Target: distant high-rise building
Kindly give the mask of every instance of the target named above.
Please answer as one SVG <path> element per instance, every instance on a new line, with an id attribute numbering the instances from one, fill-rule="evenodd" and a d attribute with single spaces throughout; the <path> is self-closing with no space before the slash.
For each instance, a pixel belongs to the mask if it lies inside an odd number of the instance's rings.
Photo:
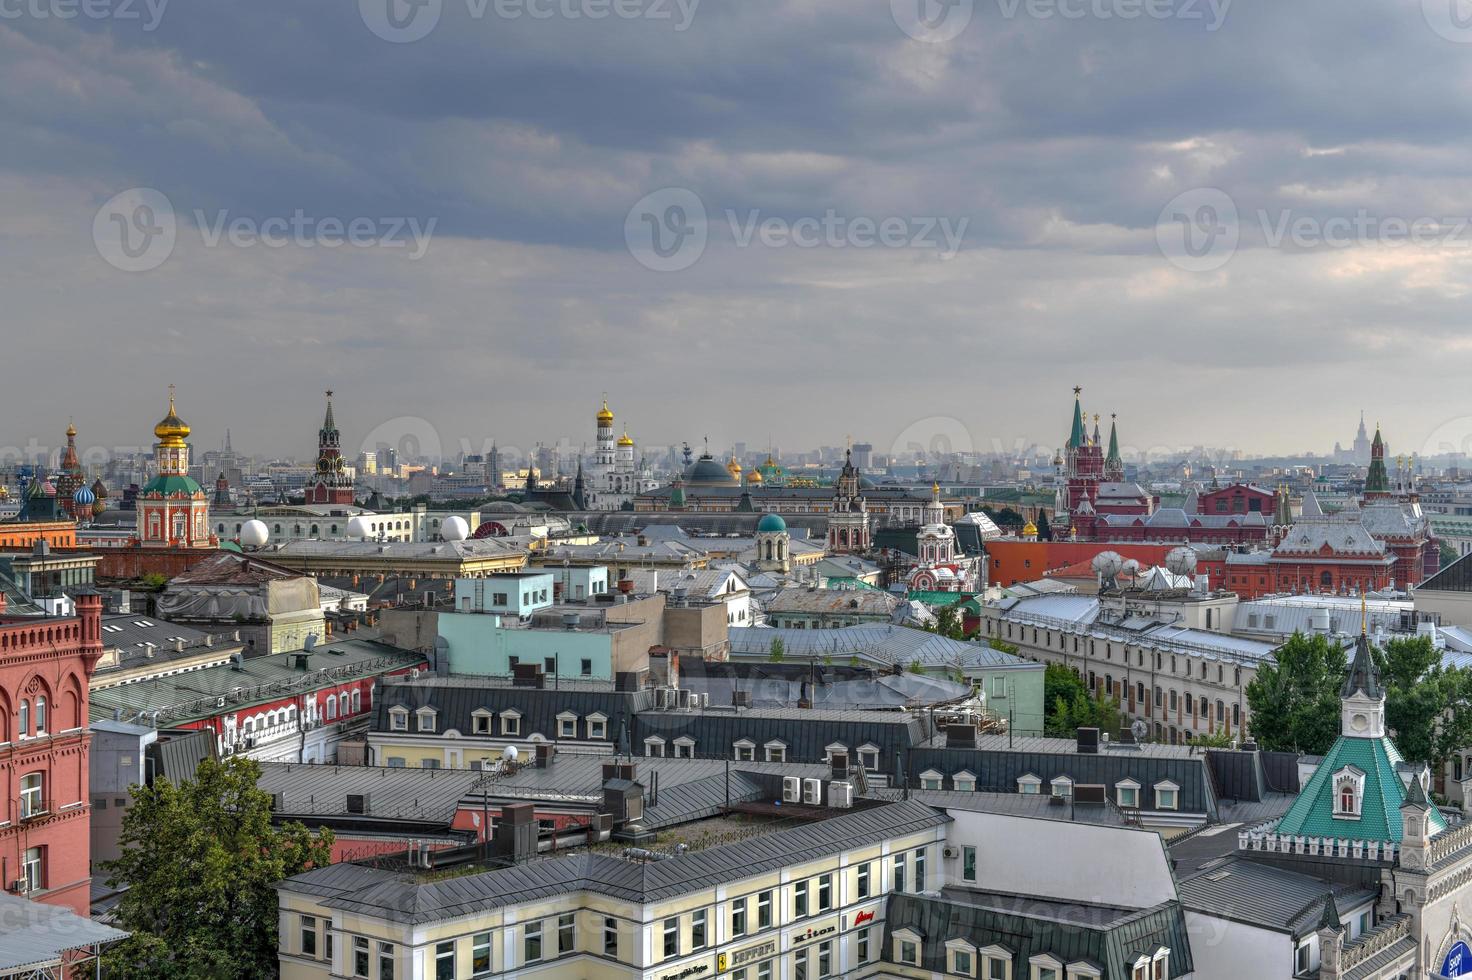
<path id="1" fill-rule="evenodd" d="M 866 470 L 871 468 L 873 464 L 873 445 L 866 443 L 855 443 L 852 448 L 852 464 L 860 470 Z"/>

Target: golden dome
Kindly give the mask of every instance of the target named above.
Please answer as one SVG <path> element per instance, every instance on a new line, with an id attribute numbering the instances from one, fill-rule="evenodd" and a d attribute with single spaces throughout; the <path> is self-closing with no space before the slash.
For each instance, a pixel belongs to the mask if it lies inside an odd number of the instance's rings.
<path id="1" fill-rule="evenodd" d="M 634 440 L 629 436 L 626 427 L 623 434 L 619 439 L 617 444 L 621 447 L 633 447 L 635 444 Z M 610 421 L 611 419 L 611 412 L 610 414 Z"/>
<path id="2" fill-rule="evenodd" d="M 749 484 L 759 485 L 763 483 L 763 477 L 759 469 L 754 469 L 745 475 Z"/>
<path id="3" fill-rule="evenodd" d="M 602 409 L 597 413 L 596 418 L 600 424 L 604 424 L 611 425 L 614 420 L 614 414 L 609 408 L 605 397 L 602 405 Z"/>
<path id="4" fill-rule="evenodd" d="M 66 434 L 69 438 L 74 437 L 78 434 L 73 423 L 69 422 L 66 432 Z"/>
<path id="5" fill-rule="evenodd" d="M 739 481 L 743 472 L 742 466 L 733 454 L 727 465 L 727 469 L 731 476 Z"/>
<path id="6" fill-rule="evenodd" d="M 168 414 L 156 425 L 154 431 L 161 445 L 168 447 L 180 447 L 184 445 L 184 441 L 191 433 L 191 428 L 176 414 L 173 391 L 171 386 L 170 402 Z"/>
<path id="7" fill-rule="evenodd" d="M 1024 526 L 1022 533 L 1025 537 L 1030 536 L 1035 537 L 1038 533 L 1038 528 L 1030 519 Z"/>

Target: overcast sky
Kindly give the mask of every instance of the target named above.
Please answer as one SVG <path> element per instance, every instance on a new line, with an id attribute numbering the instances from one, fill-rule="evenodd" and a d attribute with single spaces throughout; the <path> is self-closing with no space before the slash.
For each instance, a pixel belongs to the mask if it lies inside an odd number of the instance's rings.
<path id="1" fill-rule="evenodd" d="M 720 0 L 254 0 L 232 3 L 126 0 L 0 0 L 0 320 L 6 345 L 3 444 L 54 443 L 72 415 L 88 446 L 146 443 L 174 382 L 198 449 L 218 445 L 228 424 L 240 451 L 310 455 L 326 387 L 336 388 L 345 446 L 421 430 L 447 447 L 589 440 L 601 392 L 640 441 L 840 446 L 848 435 L 881 449 L 942 437 L 959 446 L 1063 441 L 1076 383 L 1090 412 L 1116 413 L 1130 447 L 1229 445 L 1254 453 L 1328 448 L 1352 438 L 1360 410 L 1383 422 L 1394 453 L 1470 435 L 1472 216 L 1472 26 L 1453 0 Z"/>

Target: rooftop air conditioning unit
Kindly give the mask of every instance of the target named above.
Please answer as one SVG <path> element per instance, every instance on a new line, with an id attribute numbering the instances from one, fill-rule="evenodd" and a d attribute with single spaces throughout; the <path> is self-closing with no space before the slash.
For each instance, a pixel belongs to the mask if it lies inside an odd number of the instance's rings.
<path id="1" fill-rule="evenodd" d="M 803 802 L 808 805 L 822 805 L 823 801 L 821 780 L 814 778 L 803 779 Z"/>
<path id="2" fill-rule="evenodd" d="M 828 787 L 828 804 L 830 808 L 839 809 L 847 809 L 853 807 L 854 793 L 853 784 L 847 781 L 836 781 L 830 783 Z"/>
<path id="3" fill-rule="evenodd" d="M 959 858 L 959 849 L 954 846 L 947 845 L 943 847 L 943 857 L 949 860 Z"/>
<path id="4" fill-rule="evenodd" d="M 29 880 L 25 878 L 20 878 L 14 880 L 11 884 L 9 889 L 12 893 L 19 894 L 27 894 L 30 890 Z"/>
<path id="5" fill-rule="evenodd" d="M 801 778 L 794 776 L 784 776 L 783 781 L 783 802 L 792 803 L 800 802 L 801 797 Z"/>
<path id="6" fill-rule="evenodd" d="M 661 700 L 661 707 L 667 709 L 673 709 L 676 704 L 677 693 L 675 689 L 671 688 L 666 688 L 661 690 L 660 694 Z"/>
<path id="7" fill-rule="evenodd" d="M 701 692 L 699 695 L 699 707 L 703 709 L 708 708 L 710 703 L 710 696 L 708 692 Z"/>

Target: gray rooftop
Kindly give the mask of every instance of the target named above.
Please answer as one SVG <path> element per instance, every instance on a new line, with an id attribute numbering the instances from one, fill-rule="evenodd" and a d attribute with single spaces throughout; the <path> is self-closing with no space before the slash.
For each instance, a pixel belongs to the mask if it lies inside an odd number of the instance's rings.
<path id="1" fill-rule="evenodd" d="M 1314 931 L 1320 919 L 1326 899 L 1332 892 L 1338 911 L 1342 914 L 1376 899 L 1378 892 L 1354 885 L 1331 882 L 1264 863 L 1233 858 L 1211 866 L 1180 882 L 1179 888 L 1182 904 L 1189 910 L 1250 924 L 1300 938 Z"/>

